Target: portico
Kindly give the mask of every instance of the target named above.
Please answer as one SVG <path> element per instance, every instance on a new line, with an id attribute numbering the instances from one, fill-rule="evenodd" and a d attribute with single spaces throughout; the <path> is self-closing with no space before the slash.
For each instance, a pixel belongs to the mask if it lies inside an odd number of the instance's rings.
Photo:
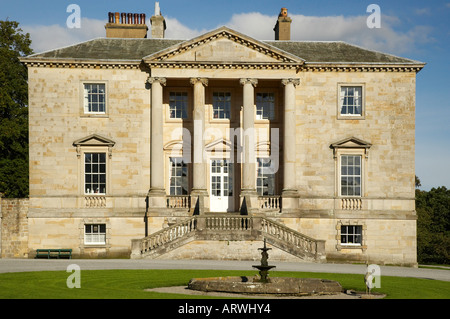
<path id="1" fill-rule="evenodd" d="M 277 182 L 271 195 L 277 197 L 283 196 L 284 201 L 296 197 L 295 173 L 295 125 L 294 119 L 295 95 L 295 86 L 299 84 L 299 79 L 260 80 L 255 78 L 244 78 L 220 80 L 196 77 L 185 79 L 172 79 L 157 77 L 150 77 L 147 82 L 151 85 L 151 158 L 150 187 L 149 196 L 152 201 L 151 207 L 168 208 L 170 196 L 187 197 L 191 198 L 176 201 L 172 208 L 197 208 L 200 213 L 207 211 L 247 213 L 258 209 L 258 198 L 264 195 L 257 191 L 258 158 L 270 158 L 274 164 L 266 169 L 272 170 Z M 187 118 L 176 122 L 170 127 L 163 124 L 172 121 L 169 115 L 164 110 L 170 106 L 164 98 L 179 84 L 176 89 L 183 90 L 192 94 L 191 100 L 192 106 L 187 108 L 190 113 Z M 187 167 L 188 176 L 188 194 L 173 194 L 170 190 L 171 176 L 169 159 L 172 155 L 182 158 Z M 257 117 L 255 96 L 258 83 L 264 83 L 256 92 L 276 92 L 272 119 Z M 222 97 L 214 97 L 218 91 L 230 97 L 225 106 L 226 114 L 216 114 L 213 107 Z M 178 140 L 176 154 L 173 148 L 163 146 Z M 242 208 L 244 197 L 247 203 Z M 282 171 L 280 167 L 289 168 Z M 190 202 L 190 207 L 185 206 Z"/>
<path id="2" fill-rule="evenodd" d="M 300 80 L 296 74 L 296 69 L 303 61 L 229 29 L 224 27 L 144 59 L 151 71 L 148 81 L 151 97 L 151 163 L 149 196 L 152 201 L 151 207 L 163 208 L 169 206 L 166 196 L 182 196 L 190 199 L 176 200 L 174 206 L 183 206 L 188 203 L 200 213 L 207 211 L 246 213 L 258 210 L 258 197 L 263 195 L 264 191 L 257 191 L 259 158 L 270 158 L 271 165 L 265 168 L 277 182 L 271 189 L 271 196 L 283 196 L 287 208 L 295 208 L 295 201 L 288 200 L 297 196 L 295 181 L 295 116 L 296 86 L 300 85 Z M 164 146 L 179 140 L 177 152 L 182 156 L 186 173 L 193 176 L 185 178 L 186 187 L 179 195 L 170 185 L 175 183 L 170 166 L 170 155 L 164 154 Z M 181 117 L 164 111 L 175 107 L 176 102 L 167 98 L 176 92 L 184 92 L 185 105 L 178 105 L 186 109 Z M 173 155 L 173 148 L 165 150 Z M 278 143 L 270 143 L 275 137 Z M 283 173 L 278 170 L 284 166 Z"/>

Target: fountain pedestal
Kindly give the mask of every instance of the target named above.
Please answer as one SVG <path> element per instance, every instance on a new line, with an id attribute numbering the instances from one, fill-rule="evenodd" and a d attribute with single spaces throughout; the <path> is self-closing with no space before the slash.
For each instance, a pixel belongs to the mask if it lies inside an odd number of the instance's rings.
<path id="1" fill-rule="evenodd" d="M 266 247 L 266 239 L 264 239 L 264 246 L 263 248 L 259 248 L 257 249 L 262 251 L 261 255 L 262 255 L 261 261 L 261 265 L 254 265 L 251 267 L 256 268 L 259 270 L 260 278 L 259 282 L 267 283 L 269 282 L 268 273 L 269 269 L 276 268 L 276 266 L 268 265 L 268 255 L 267 251 L 272 249 Z"/>

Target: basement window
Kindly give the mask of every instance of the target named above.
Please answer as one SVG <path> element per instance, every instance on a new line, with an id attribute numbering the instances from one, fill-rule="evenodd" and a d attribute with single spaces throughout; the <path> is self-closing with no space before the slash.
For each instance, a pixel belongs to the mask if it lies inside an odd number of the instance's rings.
<path id="1" fill-rule="evenodd" d="M 106 243 L 106 224 L 86 224 L 85 227 L 85 244 L 94 245 L 105 245 Z"/>
<path id="2" fill-rule="evenodd" d="M 362 226 L 360 225 L 342 225 L 341 228 L 341 245 L 357 246 L 361 246 L 362 244 Z"/>

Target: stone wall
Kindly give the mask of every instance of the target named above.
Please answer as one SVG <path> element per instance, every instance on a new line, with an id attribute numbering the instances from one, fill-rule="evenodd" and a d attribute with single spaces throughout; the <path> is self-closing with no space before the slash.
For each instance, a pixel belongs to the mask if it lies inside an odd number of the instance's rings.
<path id="1" fill-rule="evenodd" d="M 0 198 L 0 219 L 1 223 L 0 232 L 1 236 L 0 246 L 1 258 L 28 258 L 28 222 L 27 218 L 29 199 L 4 199 Z"/>

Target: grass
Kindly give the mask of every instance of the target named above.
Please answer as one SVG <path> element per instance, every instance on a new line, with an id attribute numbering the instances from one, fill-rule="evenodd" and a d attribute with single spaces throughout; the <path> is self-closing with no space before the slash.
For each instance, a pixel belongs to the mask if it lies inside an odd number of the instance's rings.
<path id="1" fill-rule="evenodd" d="M 66 281 L 71 274 L 64 271 L 54 271 L 11 273 L 0 273 L 0 299 L 175 299 L 180 298 L 184 299 L 207 298 L 203 296 L 169 294 L 144 291 L 143 289 L 167 286 L 179 286 L 186 285 L 191 278 L 246 275 L 250 276 L 254 275 L 255 271 L 186 270 L 81 270 L 81 288 L 68 289 Z M 387 294 L 386 299 L 450 299 L 450 282 L 424 279 L 381 276 L 381 287 L 372 291 Z M 270 276 L 277 276 L 319 278 L 339 281 L 344 289 L 351 289 L 359 291 L 365 291 L 363 275 L 320 273 L 286 272 L 273 271 Z"/>

